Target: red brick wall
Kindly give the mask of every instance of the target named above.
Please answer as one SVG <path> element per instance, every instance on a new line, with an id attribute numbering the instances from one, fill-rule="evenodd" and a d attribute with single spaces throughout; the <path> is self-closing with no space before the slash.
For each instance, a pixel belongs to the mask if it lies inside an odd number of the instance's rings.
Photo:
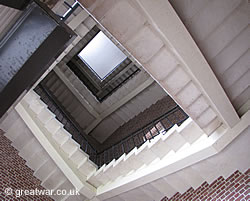
<path id="1" fill-rule="evenodd" d="M 104 149 L 111 146 L 116 143 L 123 139 L 137 130 L 150 123 L 154 120 L 160 117 L 166 113 L 171 109 L 176 106 L 176 104 L 173 99 L 169 96 L 166 96 L 152 105 L 148 108 L 136 116 L 120 127 L 109 137 L 103 142 L 101 149 Z M 170 120 L 174 122 L 175 122 L 180 119 L 175 117 L 179 115 L 176 112 L 175 115 L 170 116 Z M 182 118 L 183 114 L 180 114 L 180 118 Z"/>
<path id="2" fill-rule="evenodd" d="M 225 180 L 222 176 L 209 185 L 206 181 L 199 187 L 195 190 L 191 188 L 183 194 L 177 193 L 172 197 L 170 198 L 165 197 L 160 201 L 187 201 L 185 200 L 192 201 L 222 201 L 226 200 L 231 201 L 246 201 L 250 200 L 250 190 L 249 186 L 250 182 L 250 169 L 249 169 L 244 173 L 242 173 L 238 171 L 234 172 L 231 176 L 226 179 Z"/>
<path id="3" fill-rule="evenodd" d="M 29 190 L 36 189 L 43 190 L 44 188 L 40 185 L 41 181 L 37 179 L 37 178 L 33 176 L 33 171 L 29 167 L 25 165 L 25 161 L 18 155 L 18 151 L 13 147 L 11 145 L 11 141 L 4 136 L 3 131 L 0 130 L 0 200 L 14 200 L 14 201 L 18 200 L 27 201 L 25 200 L 48 201 L 54 200 L 47 196 L 37 196 L 33 195 L 17 197 L 14 195 L 6 195 L 4 191 L 7 188 L 11 188 L 14 190 L 18 189 L 19 190 Z"/>

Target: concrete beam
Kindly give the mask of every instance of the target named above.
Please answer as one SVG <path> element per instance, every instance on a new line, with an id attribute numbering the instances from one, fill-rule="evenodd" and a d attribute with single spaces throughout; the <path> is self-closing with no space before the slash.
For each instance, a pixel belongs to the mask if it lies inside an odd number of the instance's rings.
<path id="1" fill-rule="evenodd" d="M 154 1 L 150 0 L 138 0 L 136 1 L 139 5 L 144 11 L 148 19 L 155 28 L 160 34 L 166 45 L 171 48 L 179 59 L 183 64 L 192 77 L 192 78 L 199 86 L 202 92 L 207 98 L 212 106 L 226 125 L 227 125 L 231 128 L 238 123 L 240 119 L 222 87 L 211 69 L 211 68 L 202 54 L 196 44 L 178 16 L 175 11 L 170 4 L 169 1 L 161 0 Z"/>
<path id="2" fill-rule="evenodd" d="M 54 68 L 55 73 L 56 73 L 65 84 L 75 96 L 79 101 L 87 110 L 90 114 L 92 114 L 95 118 L 99 118 L 100 114 L 96 111 L 86 99 L 78 92 L 67 78 L 58 68 Z"/>

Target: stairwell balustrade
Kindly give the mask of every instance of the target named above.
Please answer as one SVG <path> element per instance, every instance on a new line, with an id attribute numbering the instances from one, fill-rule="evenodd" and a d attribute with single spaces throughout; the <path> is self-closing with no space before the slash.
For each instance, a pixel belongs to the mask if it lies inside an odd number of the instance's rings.
<path id="1" fill-rule="evenodd" d="M 40 83 L 35 89 L 35 91 L 40 97 L 43 102 L 48 105 L 48 109 L 55 114 L 57 120 L 61 122 L 66 130 L 71 134 L 73 139 L 78 143 L 79 143 L 82 150 L 89 155 L 89 159 L 95 163 L 99 167 L 110 162 L 114 159 L 117 159 L 125 153 L 129 153 L 133 149 L 136 147 L 138 148 L 143 145 L 146 141 L 150 141 L 158 135 L 162 134 L 163 135 L 175 125 L 177 124 L 179 127 L 189 116 L 177 105 L 161 116 L 153 120 L 148 124 L 139 129 L 111 146 L 100 152 L 90 143 L 86 136 L 77 122 L 75 122 L 71 116 L 50 91 L 45 86 Z"/>

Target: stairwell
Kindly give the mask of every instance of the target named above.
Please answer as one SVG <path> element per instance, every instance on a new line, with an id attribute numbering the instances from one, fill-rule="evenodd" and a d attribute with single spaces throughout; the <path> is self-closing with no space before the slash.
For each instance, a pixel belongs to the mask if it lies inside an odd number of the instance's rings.
<path id="1" fill-rule="evenodd" d="M 50 195 L 55 200 L 74 200 L 78 201 L 82 200 L 85 196 L 79 195 L 72 196 L 56 194 L 57 191 L 64 189 L 68 193 L 75 189 L 71 182 L 66 178 L 64 174 L 57 165 L 54 160 L 48 153 L 48 149 L 47 151 L 34 136 L 29 128 L 25 124 L 18 114 L 13 109 L 8 115 L 6 119 L 1 122 L 1 128 L 5 131 L 4 135 L 11 141 L 11 145 L 18 151 L 18 155 L 24 159 L 26 164 L 33 172 L 34 177 L 35 177 L 41 181 L 41 186 L 48 190 L 52 190 L 55 194 Z M 13 187 L 13 190 L 19 190 L 21 189 L 29 191 L 30 187 L 26 186 L 21 187 L 20 185 L 14 186 L 11 185 L 7 187 Z M 37 199 L 33 195 L 31 199 Z M 21 171 L 22 175 L 25 172 Z M 23 199 L 26 197 L 20 197 Z"/>
<path id="2" fill-rule="evenodd" d="M 222 141 L 229 143 L 240 132 L 229 132 L 221 127 L 221 132 L 217 132 L 209 136 L 202 131 L 191 119 L 186 120 L 180 127 L 175 126 L 165 134 L 159 135 L 152 140 L 145 143 L 139 148 L 135 148 L 127 154 L 122 155 L 119 159 L 114 160 L 98 169 L 94 163 L 89 160 L 89 156 L 81 150 L 79 144 L 72 139 L 70 134 L 64 129 L 62 124 L 56 119 L 54 114 L 50 112 L 46 105 L 40 100 L 38 95 L 31 90 L 16 107 L 16 112 L 12 111 L 1 124 L 1 128 L 5 130 L 7 135 L 13 142 L 13 146 L 20 150 L 24 158 L 26 158 L 28 164 L 36 170 L 35 175 L 42 180 L 42 184 L 47 184 L 46 179 L 51 179 L 52 183 L 57 183 L 50 174 L 50 170 L 56 169 L 63 174 L 70 186 L 79 190 L 79 192 L 85 196 L 84 200 L 90 199 L 96 195 L 96 191 L 98 188 L 98 199 L 104 200 L 110 197 L 110 191 L 121 188 L 127 191 L 134 188 L 152 181 L 163 176 L 158 172 L 161 172 L 167 175 L 215 154 L 222 148 L 219 142 Z M 47 158 L 38 168 L 36 162 L 28 163 L 28 157 L 34 160 L 38 159 L 35 154 L 32 158 L 28 149 L 27 141 L 33 142 L 34 138 L 38 141 L 53 161 L 47 161 Z M 18 124 L 26 124 L 30 131 L 28 135 L 25 132 L 24 136 L 17 136 L 16 130 L 18 130 Z M 243 119 L 243 123 L 247 121 L 248 113 Z M 143 178 L 144 182 L 137 183 Z M 244 126 L 235 129 L 244 129 Z M 18 121 L 15 120 L 19 114 Z M 48 185 L 47 188 L 52 187 Z M 38 145 L 33 146 L 38 147 Z"/>
<path id="3" fill-rule="evenodd" d="M 125 35 L 123 39 L 126 47 L 140 60 L 155 79 L 159 81 L 162 87 L 168 90 L 188 112 L 195 121 L 189 119 L 179 127 L 175 126 L 165 134 L 159 135 L 152 140 L 145 143 L 140 148 L 136 148 L 124 155 L 99 168 L 89 159 L 89 155 L 82 151 L 79 144 L 75 142 L 70 133 L 65 130 L 60 122 L 55 119 L 55 114 L 49 111 L 46 104 L 41 101 L 38 95 L 31 90 L 23 99 L 6 117 L 1 123 L 1 128 L 6 131 L 6 135 L 17 149 L 30 167 L 35 171 L 34 175 L 42 181 L 42 185 L 48 189 L 54 189 L 63 188 L 70 189 L 77 188 L 82 195 L 73 197 L 54 197 L 55 200 L 89 200 L 93 198 L 97 200 L 116 200 L 113 197 L 158 179 L 166 175 L 171 183 L 169 190 L 173 189 L 179 191 L 175 196 L 168 196 L 172 200 L 187 199 L 191 192 L 194 199 L 206 199 L 197 196 L 202 196 L 198 189 L 189 191 L 183 194 L 190 186 L 188 182 L 178 185 L 175 179 L 171 174 L 216 154 L 222 150 L 247 128 L 249 128 L 249 111 L 233 126 L 229 127 L 222 125 L 221 112 L 210 100 L 208 95 L 196 81 L 182 65 L 177 56 L 172 54 L 166 45 L 163 45 L 155 31 L 153 26 L 146 25 L 143 13 L 143 26 L 135 26 L 139 31 L 135 36 Z M 82 20 L 74 20 L 70 23 L 73 28 L 79 31 L 79 36 L 74 43 L 81 39 L 81 30 L 88 31 L 86 27 L 94 25 L 93 19 L 83 11 L 78 13 L 76 18 Z M 134 44 L 139 41 L 139 35 L 145 35 L 150 42 L 156 40 L 158 47 L 150 52 L 139 53 Z M 159 74 L 159 68 L 152 68 L 158 65 L 159 58 L 172 69 L 164 74 Z M 112 22 L 117 14 L 115 10 L 111 9 L 102 21 L 105 26 L 109 26 L 109 20 Z M 127 8 L 132 12 L 131 16 L 136 15 L 135 8 L 125 1 L 114 5 L 118 8 Z M 213 185 L 205 184 L 200 188 L 210 185 L 209 191 L 220 182 L 230 185 L 220 177 Z M 226 192 L 223 198 L 235 199 L 244 198 Z M 27 128 L 19 137 L 15 131 L 22 129 Z M 195 177 L 199 181 L 193 185 L 197 187 L 203 178 Z M 40 149 L 31 154 L 29 147 Z M 37 161 L 38 156 L 44 156 L 44 160 Z M 234 177 L 242 175 L 237 171 Z M 59 57 L 63 58 L 68 50 Z M 140 48 L 145 46 L 139 43 Z M 246 174 L 249 178 L 249 170 Z M 115 21 L 114 26 L 118 26 Z M 192 171 L 188 172 L 192 176 Z M 168 58 L 167 62 L 164 58 Z"/>

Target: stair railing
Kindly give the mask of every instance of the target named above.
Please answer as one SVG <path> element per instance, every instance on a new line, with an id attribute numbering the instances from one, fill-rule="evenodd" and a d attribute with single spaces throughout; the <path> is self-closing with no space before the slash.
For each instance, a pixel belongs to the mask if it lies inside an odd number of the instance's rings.
<path id="1" fill-rule="evenodd" d="M 49 109 L 55 114 L 57 119 L 62 123 L 67 131 L 72 134 L 72 138 L 77 141 L 80 145 L 81 149 L 90 156 L 90 160 L 92 160 L 100 168 L 103 164 L 107 164 L 114 159 L 117 159 L 125 153 L 129 153 L 133 149 L 136 147 L 138 148 L 142 145 L 147 141 L 150 141 L 160 134 L 164 134 L 174 126 L 175 124 L 180 125 L 189 117 L 178 105 L 175 106 L 163 115 L 129 135 L 113 145 L 100 152 L 97 151 L 88 141 L 82 132 L 79 125 L 73 121 L 71 115 L 68 114 L 65 109 L 54 96 L 45 86 L 40 83 L 35 89 L 35 92 L 39 94 L 42 100 L 47 104 Z"/>
<path id="2" fill-rule="evenodd" d="M 188 118 L 188 115 L 177 105 L 171 109 L 166 113 L 160 117 L 151 122 L 145 126 L 139 129 L 130 135 L 124 138 L 119 142 L 107 148 L 101 152 L 98 153 L 97 158 L 97 166 L 101 166 L 106 163 L 106 164 L 110 162 L 114 159 L 118 159 L 119 157 L 125 153 L 129 153 L 130 151 L 136 147 L 138 148 L 142 145 L 147 141 L 150 141 L 160 134 L 166 134 L 168 130 L 170 130 L 175 124 L 180 125 Z"/>
<path id="3" fill-rule="evenodd" d="M 57 120 L 61 122 L 64 126 L 65 129 L 71 134 L 73 139 L 77 141 L 80 145 L 81 149 L 86 153 L 87 153 L 92 161 L 96 163 L 96 158 L 97 152 L 95 148 L 91 145 L 83 134 L 79 126 L 73 121 L 72 122 L 72 117 L 68 114 L 61 104 L 57 100 L 46 87 L 40 83 L 35 89 L 34 91 L 39 95 L 40 95 L 42 101 L 46 103 L 48 105 L 48 109 L 56 115 Z"/>

